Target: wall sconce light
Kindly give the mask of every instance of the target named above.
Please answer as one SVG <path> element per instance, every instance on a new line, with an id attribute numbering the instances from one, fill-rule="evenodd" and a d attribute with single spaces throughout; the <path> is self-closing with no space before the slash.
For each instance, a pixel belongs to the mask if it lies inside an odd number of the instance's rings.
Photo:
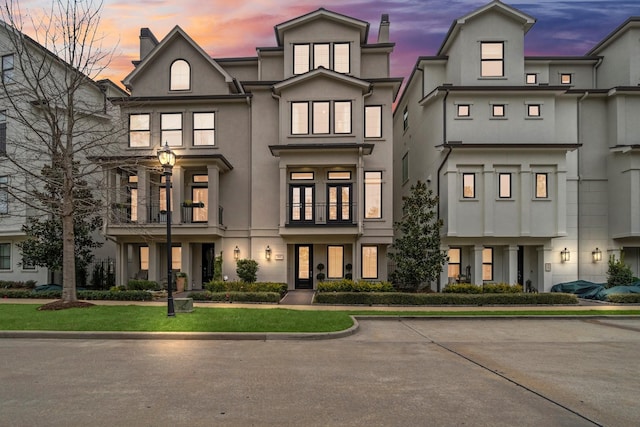
<path id="1" fill-rule="evenodd" d="M 602 260 L 602 252 L 597 246 L 593 252 L 592 250 L 592 254 L 593 262 L 598 262 Z"/>
<path id="2" fill-rule="evenodd" d="M 565 249 L 561 251 L 561 261 L 564 262 L 568 262 L 570 259 L 570 252 L 567 248 L 563 248 Z"/>
<path id="3" fill-rule="evenodd" d="M 265 250 L 265 258 L 266 260 L 270 260 L 271 258 L 271 249 L 269 245 L 268 244 Z"/>
<path id="4" fill-rule="evenodd" d="M 238 248 L 237 244 L 233 252 L 234 254 L 234 260 L 238 260 L 239 259 L 240 251 L 239 246 Z"/>

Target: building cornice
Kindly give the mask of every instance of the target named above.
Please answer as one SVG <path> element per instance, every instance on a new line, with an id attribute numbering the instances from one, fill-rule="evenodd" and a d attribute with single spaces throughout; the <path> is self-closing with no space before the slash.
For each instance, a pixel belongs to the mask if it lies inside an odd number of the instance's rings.
<path id="1" fill-rule="evenodd" d="M 294 144 L 270 145 L 269 148 L 273 156 L 279 157 L 281 153 L 301 151 L 307 152 L 310 151 L 357 151 L 361 149 L 364 155 L 368 155 L 371 154 L 374 148 L 374 144 L 370 143 L 296 143 Z"/>

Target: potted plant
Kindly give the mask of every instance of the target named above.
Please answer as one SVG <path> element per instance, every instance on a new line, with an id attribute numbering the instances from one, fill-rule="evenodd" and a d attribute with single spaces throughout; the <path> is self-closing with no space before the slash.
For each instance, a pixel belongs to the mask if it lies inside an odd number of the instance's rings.
<path id="1" fill-rule="evenodd" d="M 345 270 L 348 272 L 345 274 L 345 278 L 351 280 L 352 278 L 353 277 L 351 272 L 352 268 L 352 264 L 350 263 L 349 263 L 345 265 Z"/>
<path id="2" fill-rule="evenodd" d="M 322 271 L 323 271 L 325 267 L 323 263 L 319 263 L 317 266 L 317 268 L 319 272 L 316 276 L 316 278 L 318 281 L 322 281 L 324 280 L 326 276 L 325 275 Z"/>
<path id="3" fill-rule="evenodd" d="M 176 280 L 177 292 L 182 292 L 186 290 L 187 290 L 188 277 L 186 273 L 182 272 L 177 272 L 176 275 Z"/>

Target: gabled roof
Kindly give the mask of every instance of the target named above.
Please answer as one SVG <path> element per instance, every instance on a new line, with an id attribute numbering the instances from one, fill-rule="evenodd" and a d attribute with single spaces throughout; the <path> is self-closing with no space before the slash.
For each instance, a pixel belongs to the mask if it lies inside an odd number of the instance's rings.
<path id="1" fill-rule="evenodd" d="M 280 82 L 274 85 L 273 88 L 275 94 L 280 94 L 282 90 L 296 85 L 322 76 L 352 85 L 360 88 L 363 93 L 370 91 L 371 84 L 366 81 L 320 67 L 303 74 L 295 76 Z"/>
<path id="2" fill-rule="evenodd" d="M 503 3 L 499 0 L 494 0 L 489 3 L 464 16 L 454 20 L 437 54 L 438 56 L 445 55 L 452 41 L 456 38 L 462 27 L 467 21 L 490 11 L 497 11 L 522 24 L 524 29 L 524 33 L 526 34 L 536 21 L 536 19 L 510 6 Z"/>
<path id="3" fill-rule="evenodd" d="M 194 49 L 200 53 L 205 60 L 223 76 L 227 84 L 233 84 L 233 78 L 214 60 L 190 37 L 186 33 L 181 27 L 175 26 L 167 36 L 145 57 L 142 60 L 136 68 L 121 82 L 129 89 L 131 81 L 140 74 L 143 69 L 157 57 L 161 56 L 162 52 L 169 43 L 176 38 L 181 37 L 189 43 Z"/>
<path id="4" fill-rule="evenodd" d="M 612 43 L 617 39 L 624 33 L 631 28 L 640 28 L 640 16 L 632 16 L 615 29 L 609 34 L 600 42 L 594 47 L 585 54 L 588 55 L 597 55 L 601 50 L 605 48 Z"/>
<path id="5" fill-rule="evenodd" d="M 369 24 L 368 22 L 363 21 L 321 8 L 317 10 L 277 25 L 274 28 L 278 45 L 279 46 L 283 46 L 283 36 L 285 32 L 291 29 L 308 23 L 318 19 L 327 19 L 354 27 L 358 28 L 360 32 L 360 44 L 366 44 L 368 38 Z"/>

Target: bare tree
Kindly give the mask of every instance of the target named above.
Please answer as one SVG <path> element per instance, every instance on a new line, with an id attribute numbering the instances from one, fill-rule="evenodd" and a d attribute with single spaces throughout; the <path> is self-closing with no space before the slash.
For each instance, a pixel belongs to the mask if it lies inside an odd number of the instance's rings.
<path id="1" fill-rule="evenodd" d="M 74 186 L 79 182 L 86 182 L 95 189 L 102 174 L 88 158 L 105 155 L 113 148 L 121 130 L 117 113 L 107 101 L 107 90 L 103 84 L 95 81 L 110 61 L 113 50 L 104 50 L 99 28 L 102 3 L 89 0 L 53 0 L 51 9 L 23 14 L 18 2 L 4 0 L 0 37 L 1 50 L 12 53 L 2 58 L 2 90 L 0 94 L 0 108 L 6 112 L 6 144 L 1 167 L 10 170 L 13 181 L 9 187 L 11 198 L 26 207 L 22 215 L 29 216 L 38 214 L 61 219 L 63 241 L 63 302 L 72 302 L 77 300 L 74 252 L 74 219 L 78 215 L 88 215 L 100 208 L 90 199 L 77 199 Z M 47 165 L 56 170 L 56 174 L 41 174 L 42 167 Z M 27 37 L 25 28 L 30 28 L 34 37 Z M 55 190 L 44 191 L 47 187 Z"/>

